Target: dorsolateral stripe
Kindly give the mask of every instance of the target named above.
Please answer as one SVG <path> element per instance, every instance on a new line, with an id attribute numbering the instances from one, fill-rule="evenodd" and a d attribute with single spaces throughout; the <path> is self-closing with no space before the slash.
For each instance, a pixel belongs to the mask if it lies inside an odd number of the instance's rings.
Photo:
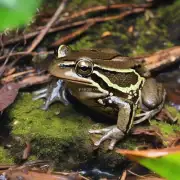
<path id="1" fill-rule="evenodd" d="M 135 70 L 131 69 L 130 70 L 132 71 L 126 71 L 129 72 L 135 71 L 133 72 L 138 76 L 138 80 L 136 84 L 134 85 L 131 84 L 129 87 L 121 87 L 116 84 L 113 84 L 106 76 L 102 74 L 97 71 L 94 70 L 93 73 L 95 74 L 103 80 L 108 86 L 124 93 L 130 93 L 130 91 L 135 91 L 141 87 L 142 82 L 144 82 L 144 78 L 139 75 Z M 121 72 L 125 72 L 123 71 L 118 71 Z"/>

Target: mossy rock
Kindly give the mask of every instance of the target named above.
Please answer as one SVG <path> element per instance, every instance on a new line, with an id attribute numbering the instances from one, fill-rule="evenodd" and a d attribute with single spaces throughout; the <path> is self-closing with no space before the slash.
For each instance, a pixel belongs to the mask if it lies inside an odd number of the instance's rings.
<path id="1" fill-rule="evenodd" d="M 33 101 L 31 94 L 22 92 L 15 104 L 10 108 L 9 112 L 10 120 L 11 120 L 10 124 L 12 128 L 11 134 L 14 139 L 21 139 L 19 143 L 14 142 L 11 151 L 12 156 L 15 157 L 16 162 L 19 162 L 22 157 L 22 151 L 25 147 L 25 142 L 30 142 L 32 147 L 30 159 L 43 159 L 53 161 L 56 167 L 60 169 L 71 169 L 79 167 L 82 164 L 86 164 L 86 162 L 95 160 L 97 166 L 108 168 L 109 167 L 115 167 L 122 164 L 124 160 L 123 156 L 118 155 L 114 152 L 109 151 L 105 148 L 106 144 L 100 148 L 95 150 L 88 131 L 91 127 L 103 126 L 96 122 L 91 120 L 88 116 L 80 114 L 73 109 L 72 106 L 64 106 L 59 103 L 52 104 L 47 112 L 40 109 L 40 107 L 44 102 L 41 100 Z M 133 140 L 126 138 L 128 139 L 119 144 L 121 148 L 131 148 L 136 146 L 135 140 L 131 141 Z M 101 163 L 104 161 L 105 163 Z"/>

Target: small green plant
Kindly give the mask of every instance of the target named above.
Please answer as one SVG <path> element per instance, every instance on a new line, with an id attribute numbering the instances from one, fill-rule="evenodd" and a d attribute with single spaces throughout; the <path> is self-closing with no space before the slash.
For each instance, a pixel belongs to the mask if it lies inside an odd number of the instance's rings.
<path id="1" fill-rule="evenodd" d="M 0 20 L 1 18 L 0 27 L 0 31 L 3 31 L 8 28 L 9 29 L 15 28 L 20 26 L 26 23 L 30 22 L 31 19 L 34 13 L 36 12 L 37 8 L 40 4 L 41 0 L 28 0 L 30 1 L 24 0 L 0 0 Z"/>

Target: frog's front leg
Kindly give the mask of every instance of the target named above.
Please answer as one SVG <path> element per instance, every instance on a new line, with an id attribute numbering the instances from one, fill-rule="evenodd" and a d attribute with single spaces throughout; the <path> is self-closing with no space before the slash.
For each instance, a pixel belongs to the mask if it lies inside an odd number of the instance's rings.
<path id="1" fill-rule="evenodd" d="M 105 106 L 111 105 L 116 106 L 118 109 L 117 126 L 113 126 L 106 128 L 98 130 L 90 130 L 89 133 L 97 133 L 104 134 L 102 138 L 93 145 L 98 146 L 102 143 L 102 142 L 108 139 L 112 140 L 111 141 L 109 147 L 110 150 L 112 150 L 117 142 L 118 141 L 122 139 L 125 135 L 131 128 L 134 115 L 134 106 L 132 103 L 123 101 L 123 100 L 118 97 L 114 96 L 113 96 L 102 99 L 103 102 Z"/>
<path id="2" fill-rule="evenodd" d="M 55 81 L 51 83 L 48 87 L 37 91 L 33 93 L 34 97 L 33 96 L 33 100 L 41 99 L 42 98 L 46 98 L 45 104 L 42 107 L 43 110 L 47 110 L 50 104 L 51 104 L 56 101 L 60 101 L 61 102 L 65 105 L 69 104 L 69 103 L 66 97 L 66 91 L 65 84 L 63 80 L 57 80 L 59 81 Z"/>

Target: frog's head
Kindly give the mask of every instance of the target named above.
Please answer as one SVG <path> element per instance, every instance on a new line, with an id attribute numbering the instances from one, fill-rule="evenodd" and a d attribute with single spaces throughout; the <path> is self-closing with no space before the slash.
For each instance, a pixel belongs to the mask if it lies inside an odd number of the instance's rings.
<path id="1" fill-rule="evenodd" d="M 84 56 L 80 56 L 76 59 L 75 57 L 75 59 L 69 56 L 64 56 L 66 57 L 63 57 L 56 59 L 50 67 L 49 70 L 52 75 L 61 79 L 75 83 L 83 83 L 87 84 L 91 83 L 88 79 L 93 71 L 93 63 L 91 58 Z"/>
<path id="2" fill-rule="evenodd" d="M 88 52 L 80 51 L 71 51 L 70 47 L 63 45 L 61 45 L 58 50 L 58 54 L 57 52 L 58 58 L 50 65 L 49 70 L 49 72 L 56 77 L 75 83 L 87 84 L 91 84 L 91 83 L 88 79 L 88 78 L 91 74 L 93 71 L 93 62 L 91 58 L 86 55 L 84 55 Z"/>
<path id="3" fill-rule="evenodd" d="M 66 81 L 74 84 L 74 86 L 79 85 L 91 86 L 96 87 L 99 91 L 103 91 L 116 92 L 120 94 L 125 97 L 129 95 L 131 91 L 136 92 L 142 84 L 142 78 L 135 70 L 131 68 L 134 64 L 133 60 L 130 59 L 132 58 L 120 56 L 117 52 L 110 52 L 106 50 L 98 50 L 94 49 L 75 51 L 71 51 L 68 47 L 63 45 L 59 47 L 58 53 L 58 57 L 52 64 L 49 69 L 50 73 L 55 76 Z"/>

